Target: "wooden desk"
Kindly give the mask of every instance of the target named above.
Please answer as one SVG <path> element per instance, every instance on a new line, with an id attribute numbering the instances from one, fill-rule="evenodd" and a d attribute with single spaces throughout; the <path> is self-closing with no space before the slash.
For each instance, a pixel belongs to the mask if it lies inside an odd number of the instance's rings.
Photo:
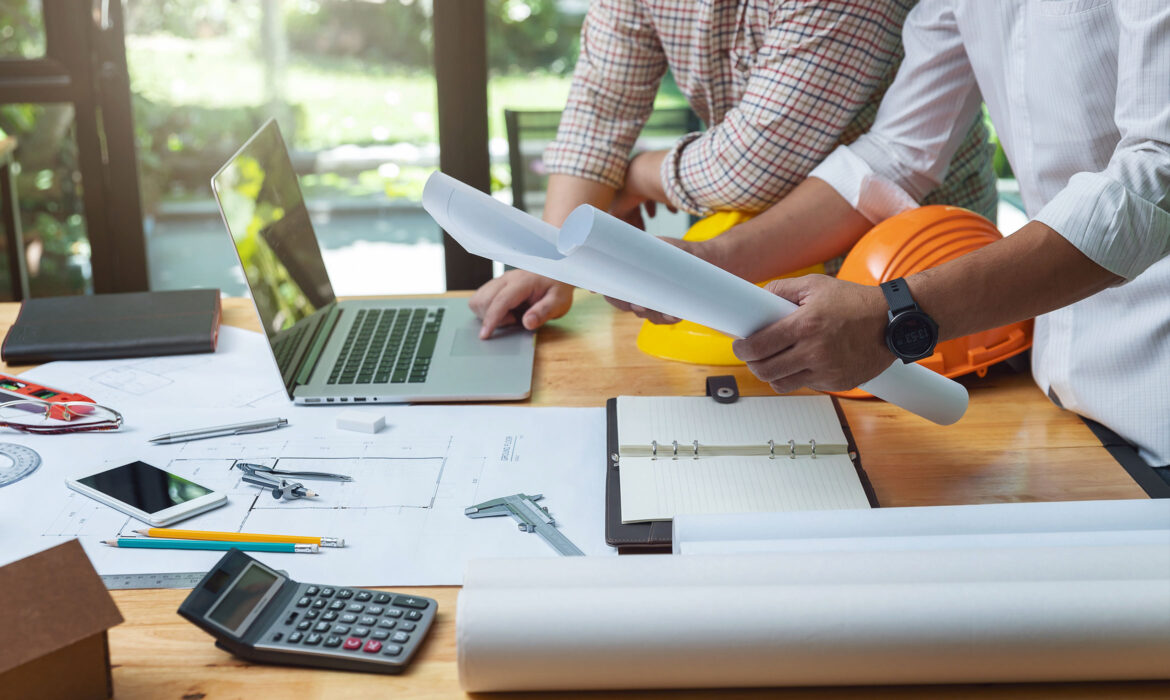
<path id="1" fill-rule="evenodd" d="M 866 470 L 884 507 L 1018 501 L 1143 498 L 1144 494 L 1106 452 L 1077 417 L 1053 407 L 1026 376 L 1000 371 L 970 382 L 971 408 L 958 425 L 941 428 L 878 401 L 843 401 Z M 408 674 L 398 677 L 248 665 L 215 648 L 209 636 L 177 616 L 176 609 L 188 592 L 164 590 L 115 591 L 113 595 L 127 622 L 109 631 L 116 697 L 128 700 L 170 698 L 187 700 L 254 697 L 273 698 L 391 697 L 415 699 L 465 697 L 458 685 L 454 629 L 457 587 L 409 589 L 438 599 L 441 611 L 434 631 Z M 531 405 L 603 406 L 605 398 L 621 394 L 702 394 L 706 375 L 734 373 L 744 395 L 767 395 L 771 390 L 743 368 L 712 368 L 665 362 L 645 356 L 633 344 L 639 321 L 630 315 L 615 313 L 600 297 L 580 292 L 571 315 L 540 332 Z M 671 697 L 770 698 L 933 698 L 1004 697 L 1015 698 L 1170 697 L 1169 683 L 1146 683 L 937 686 L 869 688 L 817 688 L 671 693 Z M 230 300 L 225 303 L 225 323 L 258 330 L 250 301 Z M 666 693 L 494 694 L 482 697 L 660 697 Z M 0 304 L 0 325 L 5 333 L 15 316 L 17 304 Z M 28 368 L 11 367 L 10 374 Z"/>

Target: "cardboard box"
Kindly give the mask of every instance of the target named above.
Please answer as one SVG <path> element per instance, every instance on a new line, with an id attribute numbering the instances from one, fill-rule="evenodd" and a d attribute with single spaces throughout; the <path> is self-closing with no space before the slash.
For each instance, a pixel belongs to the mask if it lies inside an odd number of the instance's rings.
<path id="1" fill-rule="evenodd" d="M 6 700 L 77 700 L 112 698 L 112 679 L 109 661 L 107 629 L 122 622 L 123 618 L 77 540 L 73 540 L 0 568 L 0 592 L 4 621 L 0 628 L 0 692 Z"/>

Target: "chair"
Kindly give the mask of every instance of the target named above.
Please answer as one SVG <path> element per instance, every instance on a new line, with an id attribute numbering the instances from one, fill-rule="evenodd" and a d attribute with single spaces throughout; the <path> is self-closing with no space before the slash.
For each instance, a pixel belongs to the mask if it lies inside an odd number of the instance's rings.
<path id="1" fill-rule="evenodd" d="M 521 210 L 538 215 L 543 207 L 543 194 L 546 190 L 548 177 L 542 161 L 545 146 L 555 138 L 561 117 L 561 111 L 504 109 L 504 114 L 509 153 L 509 163 L 512 180 L 513 205 Z M 655 110 L 648 119 L 639 136 L 638 143 L 639 148 L 668 148 L 679 136 L 702 129 L 702 122 L 688 106 Z"/>

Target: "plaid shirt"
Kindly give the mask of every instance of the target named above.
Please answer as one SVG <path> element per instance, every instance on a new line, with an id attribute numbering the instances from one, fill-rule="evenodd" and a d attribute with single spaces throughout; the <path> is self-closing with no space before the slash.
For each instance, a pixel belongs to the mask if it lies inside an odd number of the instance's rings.
<path id="1" fill-rule="evenodd" d="M 828 1 L 824 0 L 592 0 L 582 29 L 581 50 L 557 138 L 544 153 L 549 172 L 573 175 L 621 188 L 634 143 L 652 108 L 660 81 L 668 67 L 693 110 L 711 128 L 681 137 L 664 161 L 661 176 L 670 203 L 698 216 L 722 209 L 757 213 L 773 205 L 803 180 L 838 144 L 849 143 L 867 131 L 902 58 L 901 25 L 915 0 Z M 988 135 L 980 117 L 953 158 L 945 182 L 922 201 L 968 207 L 995 220 L 996 195 Z"/>

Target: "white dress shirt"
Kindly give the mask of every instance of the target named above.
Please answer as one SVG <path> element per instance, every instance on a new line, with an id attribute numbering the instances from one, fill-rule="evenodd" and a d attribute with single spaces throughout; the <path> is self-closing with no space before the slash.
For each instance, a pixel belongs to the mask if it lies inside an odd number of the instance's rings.
<path id="1" fill-rule="evenodd" d="M 905 61 L 882 104 L 870 133 L 837 150 L 810 174 L 827 182 L 870 219 L 876 222 L 910 207 L 941 180 L 970 120 L 984 101 L 1018 180 L 1027 215 L 1053 228 L 1094 262 L 1124 278 L 1125 282 L 1072 305 L 1037 317 L 1032 359 L 1033 375 L 1042 390 L 1056 396 L 1064 407 L 1098 421 L 1137 445 L 1144 459 L 1154 465 L 1170 464 L 1170 225 L 1170 2 L 1163 0 L 922 0 L 904 24 Z"/>

